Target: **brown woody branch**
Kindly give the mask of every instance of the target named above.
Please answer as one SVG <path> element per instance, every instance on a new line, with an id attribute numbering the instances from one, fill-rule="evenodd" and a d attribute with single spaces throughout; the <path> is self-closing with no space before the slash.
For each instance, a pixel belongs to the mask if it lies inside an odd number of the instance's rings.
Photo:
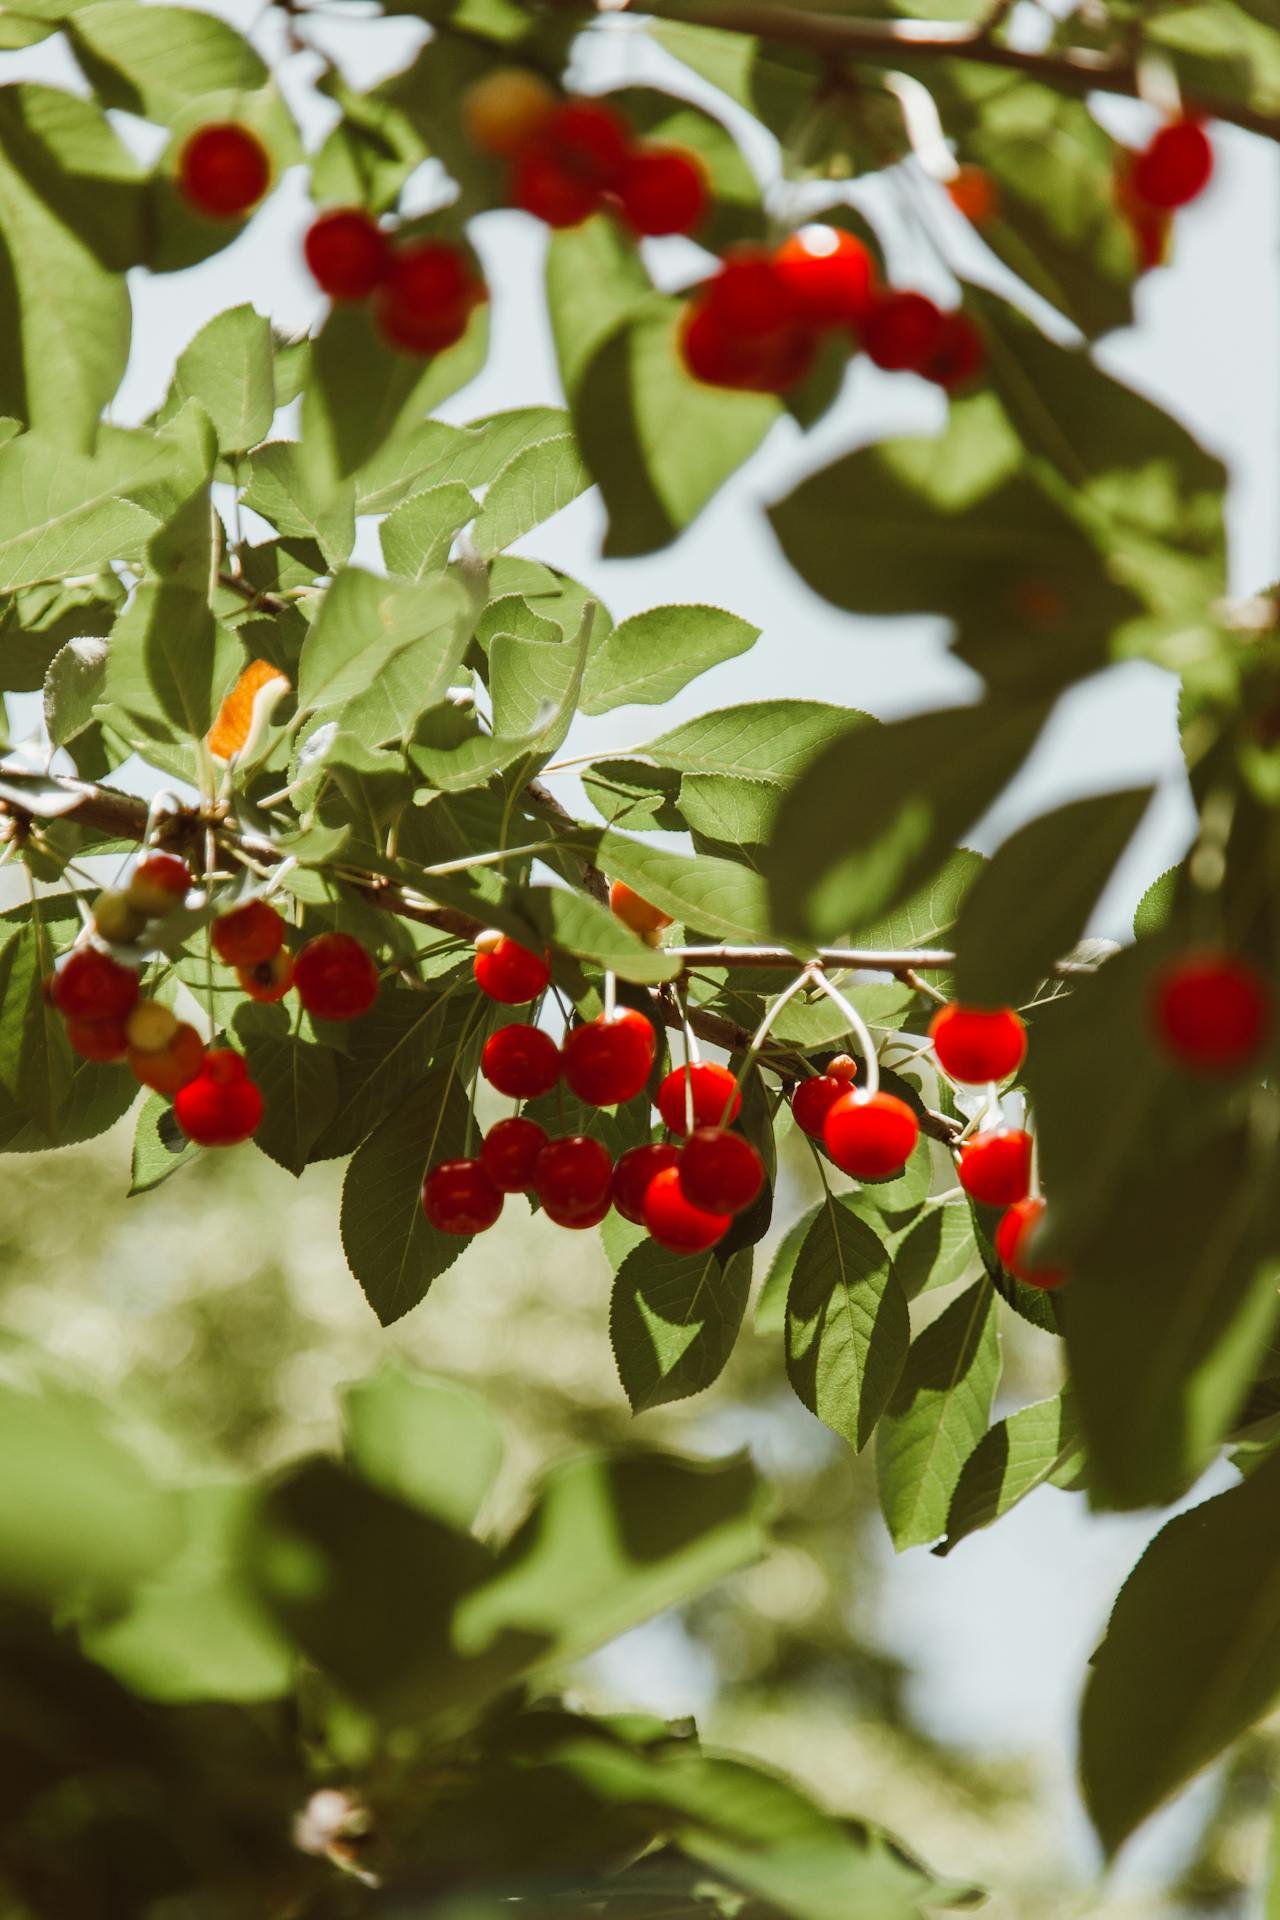
<path id="1" fill-rule="evenodd" d="M 224 808 L 192 806 L 151 817 L 146 803 L 130 795 L 67 777 L 49 776 L 74 803 L 63 815 L 109 837 L 142 842 L 150 827 L 156 846 L 193 857 L 202 869 L 210 832 L 222 867 L 234 868 L 237 852 L 257 864 L 275 864 L 280 852 L 268 838 L 233 826 Z M 457 909 L 436 904 L 417 892 L 370 870 L 339 867 L 336 875 L 371 906 L 468 941 L 483 929 L 485 923 Z M 905 976 L 913 971 L 944 970 L 954 958 L 943 950 L 870 949 L 822 949 L 817 962 L 839 969 L 862 968 Z M 669 948 L 670 956 L 689 966 L 737 968 L 752 966 L 795 973 L 805 962 L 784 948 L 721 946 Z M 689 1024 L 700 1039 L 731 1053 L 744 1051 L 752 1038 L 749 1030 L 710 1009 L 689 1008 Z M 653 1008 L 666 1026 L 678 1029 L 683 1023 L 681 1008 L 669 988 L 652 991 Z M 7 816 L 25 836 L 39 816 L 7 795 L 0 795 L 0 816 Z M 959 1125 L 943 1115 L 925 1112 L 921 1128 L 932 1137 L 949 1143 Z M 770 1056 L 769 1065 L 788 1083 L 800 1076 L 799 1055 L 784 1053 Z"/>
<path id="2" fill-rule="evenodd" d="M 989 20 L 974 26 L 947 22 L 862 20 L 743 0 L 627 0 L 622 7 L 637 14 L 729 31 L 811 52 L 828 61 L 856 60 L 901 65 L 923 58 L 948 58 L 1018 72 L 1063 92 L 1082 96 L 1094 90 L 1142 98 L 1138 60 L 1129 50 L 1110 52 L 1076 48 L 1036 51 L 1010 46 L 994 38 Z M 1198 112 L 1268 138 L 1280 140 L 1280 116 L 1217 96 L 1196 93 L 1194 104 Z"/>

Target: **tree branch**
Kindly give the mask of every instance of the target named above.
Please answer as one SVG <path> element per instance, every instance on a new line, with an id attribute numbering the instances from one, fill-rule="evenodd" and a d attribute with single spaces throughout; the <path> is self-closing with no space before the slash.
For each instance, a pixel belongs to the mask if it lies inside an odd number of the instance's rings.
<path id="1" fill-rule="evenodd" d="M 129 794 L 62 776 L 27 775 L 15 769 L 3 770 L 11 791 L 0 794 L 0 816 L 6 815 L 25 832 L 45 811 L 39 803 L 53 785 L 72 804 L 59 808 L 57 817 L 70 818 L 111 838 L 142 841 L 150 828 L 156 845 L 194 858 L 202 869 L 210 831 L 224 868 L 233 869 L 237 850 L 259 865 L 277 863 L 280 850 L 267 837 L 233 826 L 223 808 L 192 806 L 150 816 L 147 803 Z M 435 904 L 418 891 L 367 869 L 339 867 L 337 877 L 373 907 L 463 939 L 473 939 L 486 923 L 457 909 Z M 950 969 L 955 956 L 946 949 L 830 948 L 818 950 L 817 962 L 838 970 L 862 969 L 888 973 L 913 985 L 912 974 Z M 754 968 L 795 974 L 806 962 L 784 947 L 700 946 L 666 949 L 687 968 Z M 752 1038 L 748 1029 L 709 1009 L 689 1008 L 689 1024 L 700 1039 L 731 1053 L 744 1051 Z M 654 988 L 650 996 L 654 1012 L 667 1027 L 680 1028 L 683 1016 L 673 994 Z M 927 1110 L 921 1120 L 922 1130 L 933 1138 L 950 1143 L 960 1123 Z M 788 1084 L 802 1073 L 801 1054 L 787 1050 L 769 1058 L 768 1065 Z M 33 806 L 25 809 L 12 793 L 26 777 L 31 782 Z M 1060 971 L 1075 970 L 1070 962 L 1063 962 Z"/>
<path id="2" fill-rule="evenodd" d="M 1013 47 L 995 39 L 986 20 L 975 25 L 911 20 L 862 20 L 765 4 L 760 0 L 633 0 L 623 0 L 623 9 L 636 14 L 728 31 L 805 50 L 827 59 L 852 59 L 901 65 L 920 58 L 949 58 L 1019 72 L 1063 92 L 1083 95 L 1095 90 L 1140 98 L 1138 61 L 1129 51 L 1112 53 L 1083 48 L 1037 51 Z M 1196 111 L 1271 139 L 1280 139 L 1280 116 L 1220 97 L 1195 94 Z"/>

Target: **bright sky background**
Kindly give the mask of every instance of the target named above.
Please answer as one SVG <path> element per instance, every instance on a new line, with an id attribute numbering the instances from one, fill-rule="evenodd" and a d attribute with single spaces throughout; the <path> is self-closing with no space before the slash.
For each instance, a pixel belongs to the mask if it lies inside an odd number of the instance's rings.
<path id="1" fill-rule="evenodd" d="M 885 375 L 857 360 L 839 407 L 807 441 L 785 425 L 676 546 L 647 560 L 603 563 L 598 557 L 602 509 L 587 495 L 523 544 L 596 587 L 616 618 L 663 601 L 711 601 L 746 615 L 764 629 L 755 650 L 698 681 L 667 710 L 629 709 L 580 724 L 564 751 L 625 747 L 706 706 L 779 695 L 821 697 L 891 716 L 975 697 L 977 680 L 947 654 L 941 622 L 856 620 L 821 603 L 785 568 L 760 509 L 802 473 L 881 433 L 929 429 L 941 420 L 941 398 L 916 380 Z M 1025 1743 L 1052 1753 L 1053 1796 L 1088 1861 L 1089 1848 L 1068 1780 L 1077 1686 L 1116 1589 L 1152 1529 L 1144 1517 L 1089 1519 L 1081 1504 L 1047 1492 L 945 1561 L 915 1552 L 888 1570 L 884 1632 L 920 1669 L 920 1704 L 939 1733 L 998 1747 Z M 1201 202 L 1179 219 L 1174 266 L 1149 276 L 1138 295 L 1139 327 L 1105 342 L 1099 356 L 1108 369 L 1174 411 L 1230 464 L 1231 591 L 1244 595 L 1280 578 L 1280 274 L 1277 270 L 1280 188 L 1275 149 L 1228 129 L 1215 130 L 1216 180 Z M 1154 670 L 1135 665 L 1099 676 L 1064 699 L 1034 757 L 976 838 L 989 848 L 1020 821 L 1087 791 L 1155 779 L 1162 792 L 1104 904 L 1097 930 L 1122 936 L 1143 887 L 1183 852 L 1191 823 L 1174 726 L 1175 682 Z M 135 345 L 115 418 L 138 420 L 163 397 L 178 352 L 213 312 L 248 299 L 287 331 L 311 325 L 322 311 L 298 251 L 310 210 L 295 171 L 235 244 L 203 266 L 161 280 L 134 275 Z M 482 376 L 443 410 L 452 421 L 560 397 L 538 280 L 543 234 L 524 216 L 496 213 L 479 222 L 475 235 L 493 290 L 493 355 Z M 624 1691 L 674 1713 L 702 1706 L 707 1677 L 665 1623 L 625 1642 L 608 1666 Z M 417 22 L 330 19 L 307 25 L 361 85 L 402 63 L 423 36 Z M 24 77 L 80 85 L 58 41 L 0 58 L 0 82 Z M 590 80 L 600 85 L 655 73 L 626 22 L 619 24 Z M 304 54 L 279 68 L 313 146 L 334 110 L 304 92 L 316 63 Z M 1157 1822 L 1131 1852 L 1125 1876 L 1137 1880 L 1176 1851 L 1186 1822 Z M 280 16 L 249 5 L 210 6 L 244 27 L 260 19 L 262 50 L 278 60 Z M 1115 131 L 1146 132 L 1145 110 L 1109 101 L 1098 110 Z M 652 257 L 665 278 L 688 263 L 686 243 L 663 242 Z M 144 150 L 153 133 L 121 119 L 122 130 Z M 751 149 L 768 165 L 768 138 Z"/>

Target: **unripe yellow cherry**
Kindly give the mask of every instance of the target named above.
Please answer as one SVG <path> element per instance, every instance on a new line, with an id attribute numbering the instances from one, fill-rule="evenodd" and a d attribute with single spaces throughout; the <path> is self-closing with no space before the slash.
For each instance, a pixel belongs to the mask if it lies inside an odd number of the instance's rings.
<path id="1" fill-rule="evenodd" d="M 95 931 L 108 942 L 131 945 L 137 939 L 146 924 L 147 916 L 137 910 L 123 891 L 109 888 L 100 893 L 94 904 L 93 916 Z"/>
<path id="2" fill-rule="evenodd" d="M 506 67 L 491 71 L 466 90 L 461 103 L 461 119 L 468 139 L 477 150 L 496 156 L 511 157 L 540 130 L 556 107 L 557 97 L 551 86 L 538 75 L 524 68 Z"/>
<path id="3" fill-rule="evenodd" d="M 163 1051 L 171 1045 L 180 1023 L 171 1009 L 153 1000 L 140 1000 L 131 1011 L 126 1022 L 126 1031 L 130 1047 L 144 1053 Z"/>

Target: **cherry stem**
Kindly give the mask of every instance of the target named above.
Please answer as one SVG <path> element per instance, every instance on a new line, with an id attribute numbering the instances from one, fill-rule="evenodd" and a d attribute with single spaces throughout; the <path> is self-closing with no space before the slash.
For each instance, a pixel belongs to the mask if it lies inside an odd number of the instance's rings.
<path id="1" fill-rule="evenodd" d="M 612 1022 L 616 1018 L 617 1004 L 617 984 L 616 975 L 612 970 L 606 969 L 603 978 L 603 1015 L 606 1023 Z"/>
<path id="2" fill-rule="evenodd" d="M 866 1083 L 863 1097 L 870 1099 L 878 1093 L 880 1081 L 879 1061 L 875 1043 L 868 1027 L 862 1017 L 848 1000 L 832 983 L 821 970 L 814 968 L 812 976 L 815 983 L 839 1009 L 847 1020 L 849 1027 L 861 1046 L 866 1064 Z"/>

